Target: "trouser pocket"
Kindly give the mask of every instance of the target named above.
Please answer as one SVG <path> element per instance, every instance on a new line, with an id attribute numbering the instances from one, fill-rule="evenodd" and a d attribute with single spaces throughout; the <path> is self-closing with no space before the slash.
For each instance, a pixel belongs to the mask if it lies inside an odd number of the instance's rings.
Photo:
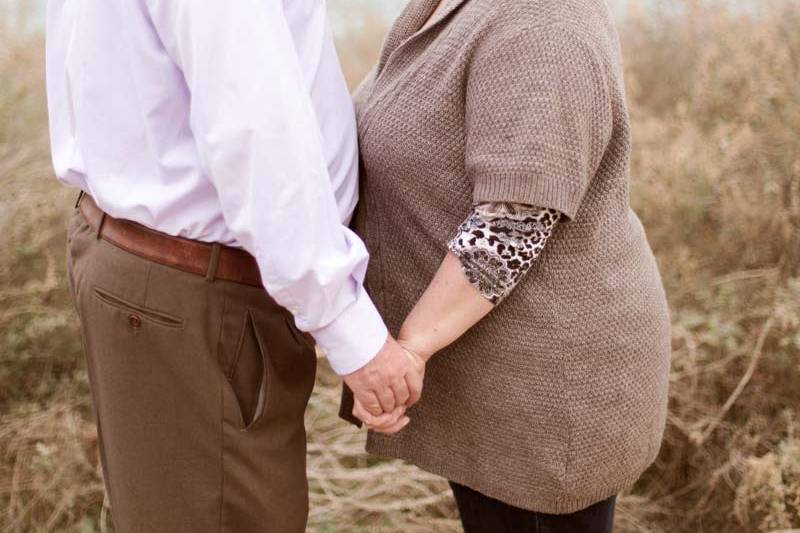
<path id="1" fill-rule="evenodd" d="M 269 376 L 267 370 L 267 352 L 256 332 L 256 328 L 252 314 L 249 310 L 245 312 L 244 322 L 236 349 L 225 363 L 225 378 L 232 389 L 238 403 L 241 419 L 242 429 L 246 431 L 256 424 L 261 417 L 266 407 L 267 393 L 269 386 Z"/>
<path id="2" fill-rule="evenodd" d="M 99 287 L 94 287 L 94 296 L 103 303 L 111 308 L 121 312 L 126 315 L 129 325 L 133 327 L 135 331 L 141 328 L 143 320 L 153 324 L 169 328 L 182 328 L 184 324 L 184 320 L 176 316 L 126 301 L 121 298 L 116 296 L 109 291 Z"/>

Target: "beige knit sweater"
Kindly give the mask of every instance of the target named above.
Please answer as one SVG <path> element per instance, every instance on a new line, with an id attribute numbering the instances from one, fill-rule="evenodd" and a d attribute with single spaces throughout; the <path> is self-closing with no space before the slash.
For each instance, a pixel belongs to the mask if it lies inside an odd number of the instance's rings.
<path id="1" fill-rule="evenodd" d="M 611 496 L 634 482 L 658 454 L 666 416 L 670 345 L 670 320 L 660 277 L 641 224 L 629 207 L 630 134 L 618 40 L 604 0 L 452 0 L 433 23 L 420 30 L 439 0 L 412 0 L 387 37 L 378 65 L 356 95 L 363 163 L 361 204 L 354 223 L 373 256 L 366 284 L 394 334 L 427 285 L 446 254 L 446 245 L 475 201 L 510 201 L 558 209 L 570 217 L 558 226 L 543 252 L 516 290 L 483 321 L 430 361 L 422 400 L 411 412 L 412 424 L 395 437 L 369 435 L 368 450 L 384 456 L 399 457 L 507 503 L 545 513 L 570 513 Z"/>

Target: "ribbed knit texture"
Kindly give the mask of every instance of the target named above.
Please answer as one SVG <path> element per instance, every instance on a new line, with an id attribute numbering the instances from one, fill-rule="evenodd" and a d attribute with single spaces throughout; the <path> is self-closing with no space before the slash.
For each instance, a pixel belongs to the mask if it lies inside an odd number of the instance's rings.
<path id="1" fill-rule="evenodd" d="M 666 417 L 671 323 L 657 267 L 639 220 L 629 207 L 630 134 L 618 40 L 604 0 L 452 0 L 436 23 L 419 32 L 438 0 L 413 0 L 387 37 L 379 65 L 356 94 L 363 164 L 362 199 L 354 224 L 373 254 L 366 284 L 394 334 L 426 287 L 446 254 L 446 245 L 475 201 L 509 201 L 554 208 L 566 214 L 528 275 L 494 312 L 429 362 L 423 398 L 410 412 L 411 424 L 397 436 L 369 435 L 368 451 L 401 458 L 507 503 L 545 513 L 570 513 L 604 499 L 633 483 L 658 454 Z"/>

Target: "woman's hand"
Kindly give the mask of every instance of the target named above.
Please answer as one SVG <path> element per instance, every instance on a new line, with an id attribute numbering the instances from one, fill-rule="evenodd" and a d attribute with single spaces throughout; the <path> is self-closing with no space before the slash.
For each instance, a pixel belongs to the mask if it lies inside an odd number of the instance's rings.
<path id="1" fill-rule="evenodd" d="M 355 398 L 354 402 L 353 415 L 362 421 L 367 428 L 378 433 L 391 434 L 397 433 L 407 425 L 410 421 L 409 417 L 405 415 L 406 407 L 402 406 L 396 407 L 391 413 L 384 413 L 378 416 L 373 415 L 367 411 L 359 400 Z"/>

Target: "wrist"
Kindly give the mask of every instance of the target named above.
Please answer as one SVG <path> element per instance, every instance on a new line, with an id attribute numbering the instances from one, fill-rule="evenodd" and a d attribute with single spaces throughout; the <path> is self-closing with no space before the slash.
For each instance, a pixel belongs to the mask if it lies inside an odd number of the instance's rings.
<path id="1" fill-rule="evenodd" d="M 398 343 L 404 348 L 408 350 L 426 362 L 436 353 L 437 349 L 433 345 L 430 338 L 426 335 L 420 332 L 416 332 L 411 328 L 409 328 L 404 325 L 399 332 L 397 339 Z"/>

